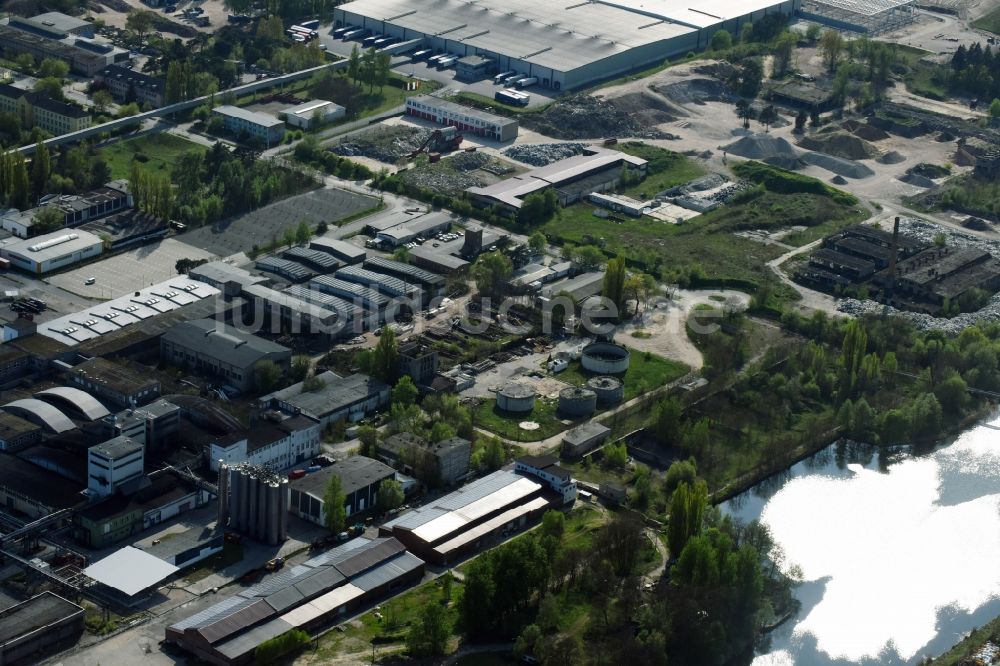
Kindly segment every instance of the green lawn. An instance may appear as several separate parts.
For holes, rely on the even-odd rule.
[[[690,369],[687,365],[652,354],[629,349],[631,353],[629,367],[624,376],[625,390],[625,400],[631,399],[685,375]],[[582,385],[591,377],[596,375],[583,369],[578,361],[572,361],[567,368],[558,374],[557,378],[569,384]]]
[[[683,184],[702,176],[706,173],[700,164],[681,154],[639,142],[625,142],[614,147],[625,153],[647,160],[647,176],[641,183],[625,188],[625,194],[643,200],[651,198],[656,194],[668,188]]]
[[[442,597],[440,578],[416,587],[382,604],[380,612],[383,619],[377,619],[373,611],[368,611],[357,620],[343,624],[344,632],[333,630],[320,637],[315,654],[314,663],[324,663],[335,657],[361,652],[371,653],[373,641],[380,653],[400,650],[412,623],[416,621],[425,605],[432,602],[441,603]],[[446,616],[448,626],[453,627],[458,617],[457,602],[462,592],[462,585],[454,579],[451,589],[451,601],[448,605]]]
[[[488,430],[509,440],[530,442],[545,439],[565,430],[572,426],[564,424],[556,414],[556,400],[537,399],[533,411],[526,414],[515,414],[504,412],[496,407],[496,400],[490,399],[478,404],[473,413],[474,425]],[[533,421],[539,424],[539,429],[530,431],[521,429],[519,424],[525,421]]]
[[[903,77],[907,88],[911,93],[938,100],[944,100],[948,99],[947,78],[949,71],[944,65],[921,62],[923,57],[935,55],[928,51],[904,45],[897,45],[897,52],[900,63],[905,65],[907,71]]]
[[[129,176],[133,160],[138,160],[144,169],[152,171],[164,170],[169,173],[182,155],[191,152],[206,152],[206,147],[175,135],[166,133],[156,133],[111,144],[102,148],[101,152],[109,164],[113,178],[125,178]]]
[[[973,22],[971,25],[976,28],[992,32],[996,34],[1000,34],[1000,7]]]

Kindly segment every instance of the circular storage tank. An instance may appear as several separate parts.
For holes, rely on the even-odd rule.
[[[622,401],[624,396],[624,382],[617,377],[606,375],[590,378],[587,383],[587,387],[591,390],[595,392],[598,404],[604,406],[616,404]]]
[[[584,369],[599,374],[622,374],[628,370],[630,353],[625,347],[609,342],[597,342],[584,347],[581,354],[581,364]]]
[[[558,411],[564,415],[574,417],[586,417],[591,415],[596,411],[597,397],[596,393],[591,389],[584,387],[569,387],[560,391],[558,405]]]
[[[508,412],[521,413],[529,412],[534,408],[536,396],[535,390],[528,385],[516,383],[509,383],[497,392],[497,405],[500,409]]]

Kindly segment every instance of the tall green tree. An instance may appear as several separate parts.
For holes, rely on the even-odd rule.
[[[356,83],[360,83],[361,69],[361,54],[358,46],[355,42],[349,57],[346,71],[349,78]]]
[[[418,657],[443,655],[447,645],[447,640],[451,633],[443,605],[433,600],[426,603],[420,614],[418,622],[414,623],[407,636],[407,648],[411,655]]]
[[[272,361],[268,360],[264,360],[257,363],[254,369],[254,378],[257,391],[261,394],[266,394],[276,389],[281,378],[282,373],[280,367]]]
[[[692,485],[686,482],[681,482],[674,491],[671,499],[668,523],[668,545],[671,555],[675,557],[679,556],[690,539],[701,532],[704,513],[707,506],[707,487],[704,482],[697,482]]]
[[[397,508],[401,506],[404,500],[404,493],[402,485],[394,479],[385,479],[379,486],[377,494],[377,504],[379,511],[386,512]]]
[[[389,79],[391,75],[391,57],[389,53],[381,52],[376,56],[374,81],[381,93]]]
[[[384,327],[378,342],[373,350],[372,365],[372,375],[385,382],[389,382],[395,374],[398,355],[398,344],[395,333],[391,327]]]
[[[369,93],[373,92],[375,88],[378,69],[378,54],[374,47],[372,47],[365,51],[361,59],[361,75],[363,82],[369,87]]]
[[[619,316],[623,314],[625,310],[625,298],[626,264],[624,255],[619,255],[607,262],[603,284],[602,295],[613,303],[617,309]]]
[[[12,155],[10,167],[10,188],[8,191],[8,202],[10,206],[23,210],[30,207],[29,197],[31,189],[27,166],[24,158],[22,154],[15,151]]]
[[[838,61],[844,48],[844,41],[840,32],[835,29],[827,29],[821,35],[818,48],[828,69],[831,73],[836,70]]]
[[[498,304],[506,292],[507,287],[514,268],[509,258],[500,251],[482,254],[477,260],[473,268],[473,276],[480,294],[492,299]]]
[[[327,528],[336,535],[345,530],[347,516],[345,498],[340,477],[334,474],[331,477],[323,496],[323,503],[324,521]]]
[[[50,155],[47,146],[40,140],[36,145],[35,151],[32,157],[32,191],[33,195],[36,199],[44,194],[51,174],[51,170]]]
[[[145,36],[152,28],[155,22],[158,18],[156,14],[148,10],[138,9],[131,9],[126,18],[125,25],[126,29],[136,34],[141,45]]]
[[[394,388],[392,389],[391,400],[393,404],[411,405],[414,404],[419,396],[419,390],[409,375],[403,375],[399,380]]]

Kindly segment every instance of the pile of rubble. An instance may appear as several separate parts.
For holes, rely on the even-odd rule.
[[[801,138],[798,143],[803,148],[828,154],[836,157],[853,160],[876,158],[880,152],[869,142],[845,131],[831,131],[829,132],[820,132]]]
[[[482,187],[488,184],[487,179],[473,174],[472,170],[466,171],[453,168],[449,163],[455,159],[448,159],[441,162],[399,172],[399,178],[405,184],[421,188],[428,191],[453,196],[458,195],[470,187]]]
[[[853,316],[878,315],[897,315],[909,320],[920,330],[937,330],[951,336],[959,335],[965,328],[979,324],[1000,322],[1000,293],[993,296],[984,307],[975,312],[963,313],[952,318],[935,317],[924,313],[917,313],[901,310],[870,300],[862,301],[850,298],[841,300],[838,304],[838,310]],[[973,247],[987,251],[996,256],[1000,256],[1000,241],[970,236],[948,228],[911,218],[905,218],[900,221],[900,231],[930,244],[940,235],[944,235],[946,246]]]
[[[521,119],[522,124],[539,133],[559,139],[633,138],[658,139],[674,139],[678,137],[657,129],[654,125],[672,121],[675,117],[664,100],[651,94],[639,94],[607,99],[581,94],[556,101],[539,114],[525,114]]]
[[[553,162],[568,158],[583,153],[587,146],[581,143],[559,143],[557,144],[528,144],[512,146],[503,151],[504,155],[523,163],[538,167],[545,166]]]
[[[431,130],[402,126],[380,126],[370,130],[352,135],[343,141],[332,146],[330,150],[339,155],[347,157],[361,156],[378,160],[386,163],[393,164],[417,150],[431,134]]]

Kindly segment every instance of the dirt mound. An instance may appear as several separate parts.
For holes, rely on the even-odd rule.
[[[796,152],[792,145],[785,139],[767,134],[754,134],[742,138],[722,148],[726,152],[743,157],[762,160],[782,156],[794,159],[796,156]]]
[[[952,174],[950,168],[934,164],[926,163],[920,163],[906,170],[908,174],[913,174],[932,179],[944,178]]]
[[[955,153],[952,159],[953,163],[959,166],[963,166],[967,167],[976,165],[976,158],[970,153],[963,148],[958,148]]]
[[[700,105],[710,101],[735,103],[739,97],[718,80],[703,78],[697,78],[664,85],[655,85],[650,87],[675,104],[693,104]]]
[[[802,155],[800,159],[805,163],[821,167],[835,174],[854,179],[860,179],[874,175],[874,172],[868,166],[853,161],[822,153],[816,152],[807,152]]]
[[[587,95],[577,95],[556,101],[540,114],[525,114],[521,120],[524,125],[547,136],[563,139],[579,139],[611,137],[626,138],[669,139],[677,138],[652,126],[675,119],[665,101],[647,93],[635,93],[616,98],[605,99]]]
[[[836,157],[854,160],[872,158],[878,156],[878,150],[868,142],[847,132],[839,131],[828,133],[816,134],[802,138],[798,141],[798,145],[809,150],[818,151]]]
[[[877,162],[884,164],[897,164],[905,161],[905,157],[897,151],[890,151],[877,158]]]
[[[942,143],[947,142],[954,141],[956,136],[946,131],[941,131],[936,138],[937,141]]]
[[[842,175],[837,175],[832,178],[830,182],[837,185],[844,185],[848,182]]]
[[[908,173],[899,179],[900,181],[917,187],[926,188],[932,188],[936,186],[935,182],[925,176],[913,173]]]
[[[799,159],[789,155],[778,155],[770,157],[764,158],[763,161],[768,164],[791,171],[798,170],[804,167],[806,165]]]
[[[855,130],[851,132],[854,136],[867,141],[878,141],[890,138],[890,135],[882,129],[875,127],[871,125],[863,124]]]

